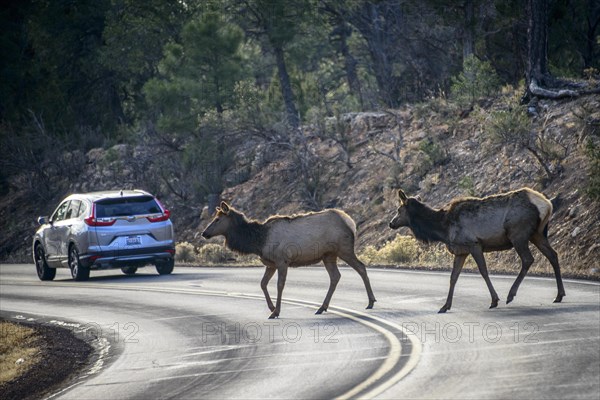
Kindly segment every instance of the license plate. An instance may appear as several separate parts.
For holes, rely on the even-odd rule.
[[[126,240],[126,245],[137,245],[141,244],[141,237],[139,236],[135,236],[131,237],[127,237]]]

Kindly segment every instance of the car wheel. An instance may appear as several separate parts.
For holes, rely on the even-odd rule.
[[[69,254],[69,265],[71,272],[72,278],[76,281],[85,281],[89,279],[90,269],[81,265],[77,248],[73,245],[70,249]]]
[[[174,259],[170,259],[169,261],[164,262],[160,262],[156,264],[156,268],[157,272],[161,275],[166,275],[171,274],[174,268]]]
[[[46,261],[44,249],[40,243],[37,243],[34,248],[34,259],[36,267],[37,274],[40,280],[44,281],[49,280],[54,280],[56,273],[56,269],[49,267]]]
[[[125,267],[121,268],[122,272],[127,275],[134,275],[136,272],[138,268],[136,267]]]

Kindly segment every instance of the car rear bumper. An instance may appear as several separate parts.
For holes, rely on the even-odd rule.
[[[88,253],[80,256],[80,263],[84,266],[91,269],[101,269],[120,268],[126,266],[142,266],[148,264],[154,264],[169,261],[175,257],[175,248],[172,246],[161,246],[159,247],[130,249],[114,250]]]

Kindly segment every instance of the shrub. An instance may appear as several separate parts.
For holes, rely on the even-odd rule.
[[[228,249],[223,245],[212,243],[208,243],[200,248],[198,254],[198,261],[202,263],[213,264],[220,264],[235,261],[236,257],[235,253]]]
[[[369,264],[400,264],[417,263],[419,260],[419,244],[413,236],[399,235],[394,239],[386,243],[383,247],[377,249],[373,246],[367,246],[359,257]]]
[[[440,142],[430,139],[425,139],[418,143],[418,148],[421,153],[415,167],[413,173],[417,174],[418,176],[423,177],[429,173],[434,167],[445,164],[448,160],[448,152],[438,143]]]
[[[528,151],[543,169],[546,174],[547,178],[551,180],[561,172],[562,168],[561,163],[568,154],[568,147],[552,134],[552,128],[548,117],[542,120],[540,126],[533,126],[528,114],[526,107],[516,104],[516,99],[509,99],[505,109],[493,111],[489,113],[482,112],[485,118],[485,125],[492,140],[500,144],[511,146]]]
[[[434,267],[447,266],[451,266],[453,262],[453,257],[447,250],[445,246],[441,243],[436,243],[434,244],[430,244],[426,246],[421,246],[421,252],[419,258],[419,263],[423,265],[436,266]],[[467,261],[467,265],[470,263]]]
[[[475,196],[476,192],[474,187],[474,183],[472,178],[468,176],[464,176],[459,180],[458,185],[458,187],[464,191],[470,196]]]
[[[411,236],[398,235],[395,239],[389,242],[380,250],[384,259],[394,263],[413,263],[418,261],[419,246],[415,238]]]
[[[516,105],[505,110],[491,111],[488,116],[489,128],[489,133],[495,141],[508,144],[518,144],[522,146],[526,146],[530,143],[531,122],[529,118],[525,107]]]
[[[186,263],[190,263],[196,261],[196,249],[191,243],[187,242],[181,242],[176,244],[176,253],[175,257],[176,261]]]
[[[362,253],[359,254],[359,257],[364,263],[369,264],[380,264],[384,262],[380,259],[378,250],[375,246],[371,245],[367,245],[369,246],[366,246]]]
[[[422,140],[419,144],[419,149],[428,156],[433,165],[435,166],[443,164],[447,161],[448,157],[446,150],[436,141],[428,139]]]
[[[476,56],[471,55],[464,60],[463,67],[463,71],[457,76],[452,78],[451,91],[452,97],[460,104],[467,105],[473,105],[475,101],[483,97],[488,97],[494,94],[498,89],[500,85],[500,80],[496,72],[490,63],[491,62],[479,60]]]

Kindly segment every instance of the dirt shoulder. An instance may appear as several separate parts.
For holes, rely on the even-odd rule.
[[[9,328],[6,319],[0,319],[0,323],[4,326],[8,335],[20,335],[27,331],[25,340],[13,340],[18,338],[8,338],[7,341],[21,342],[23,353],[31,354],[32,364],[22,370],[18,376],[4,383],[0,383],[0,398],[7,400],[13,399],[26,400],[43,398],[71,381],[90,363],[93,353],[93,347],[83,340],[76,337],[72,331],[61,327],[44,324],[36,324],[11,320],[9,325],[17,325],[15,330]],[[29,350],[34,348],[34,353]],[[18,329],[20,325],[23,329]]]

